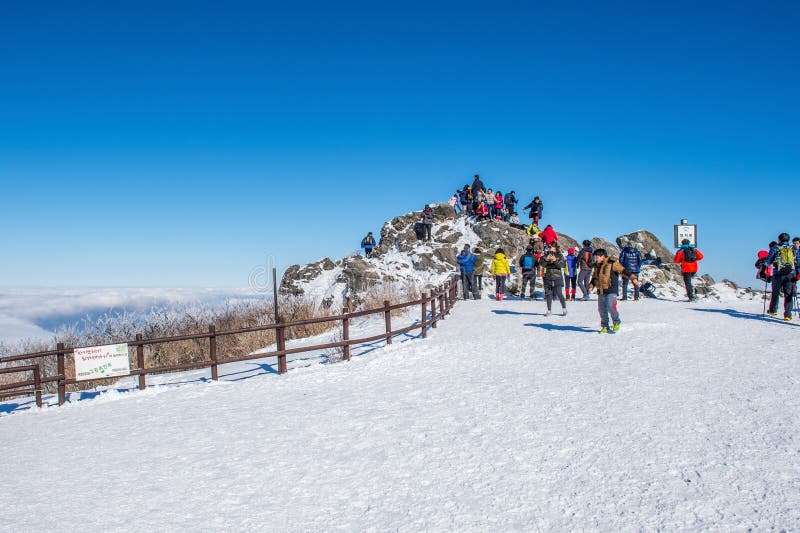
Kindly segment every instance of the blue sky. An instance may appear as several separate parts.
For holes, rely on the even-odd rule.
[[[705,272],[750,284],[755,251],[782,231],[800,234],[795,187],[800,166],[800,37],[800,2],[721,2],[619,3],[559,2],[538,5],[520,2],[377,3],[159,2],[29,2],[6,7],[0,25],[0,177],[3,185],[1,286],[244,286],[252,269],[274,256],[280,267],[355,250],[365,231],[378,231],[384,220],[444,199],[479,171],[494,188],[515,189],[524,202],[537,193],[546,203],[545,221],[578,239],[648,228],[670,242],[673,224],[683,217],[698,224]]]

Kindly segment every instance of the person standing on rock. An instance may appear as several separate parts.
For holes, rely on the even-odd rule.
[[[640,284],[636,276],[629,272],[617,261],[608,257],[605,249],[599,249],[594,252],[594,266],[589,288],[591,290],[597,289],[598,297],[598,309],[601,325],[600,333],[610,333],[619,331],[621,322],[617,307],[617,296],[619,288],[619,276],[627,277],[637,288]],[[609,314],[611,318],[611,323],[609,323]]]
[[[530,282],[530,299],[535,300],[535,294],[536,272],[538,261],[534,253],[534,250],[532,246],[528,246],[526,252],[519,260],[522,276],[522,285],[520,293],[520,300],[525,300],[526,285]]]
[[[490,187],[485,194],[485,201],[489,211],[489,219],[493,219],[495,215],[494,209],[495,203],[494,198],[495,198],[493,190]]]
[[[474,213],[472,206],[471,193],[469,186],[465,184],[463,188],[459,194],[459,199],[462,207],[466,212],[468,216]]]
[[[491,266],[491,274],[495,277],[496,289],[495,296],[498,301],[504,300],[506,282],[510,274],[510,266],[502,248],[498,248],[492,261]]]
[[[780,295],[784,296],[784,320],[791,320],[795,293],[798,262],[794,249],[789,242],[790,237],[788,233],[781,233],[778,238],[778,245],[771,248],[767,257],[765,263],[773,266],[772,283],[772,293],[768,313],[772,316],[776,316],[779,303]]]
[[[593,253],[594,251],[590,240],[584,240],[582,243],[583,246],[579,252],[578,258],[579,260],[579,264],[578,285],[582,292],[583,300],[589,300],[590,298],[589,284],[592,276],[593,262]]]
[[[498,215],[502,217],[503,215],[504,204],[503,199],[504,201],[501,191],[496,191],[494,198],[494,203],[495,213],[494,218],[498,218]]]
[[[519,202],[515,195],[515,191],[511,191],[510,193],[505,196],[504,202],[507,209],[510,214],[515,214],[516,209],[516,205]]]
[[[539,221],[542,216],[543,210],[543,204],[540,197],[536,196],[532,202],[523,208],[523,210],[530,210],[530,217],[533,221],[533,225],[539,227]]]
[[[372,232],[369,232],[365,238],[361,242],[361,248],[364,249],[365,255],[367,258],[371,258],[373,250],[376,245]]]
[[[643,261],[642,253],[637,249],[633,247],[629,240],[625,240],[625,245],[622,249],[619,257],[619,261],[627,271],[634,274],[638,279]],[[627,300],[628,279],[624,277],[622,284],[622,293],[621,300]],[[634,286],[634,301],[639,301],[639,290],[638,286]]]
[[[457,257],[457,261],[459,265],[463,290],[463,299],[468,300],[471,293],[476,300],[480,298],[475,280],[474,270],[478,257],[470,252],[470,247],[467,243],[462,251]]]
[[[476,194],[480,191],[485,191],[484,185],[480,178],[478,174],[474,174],[474,180],[472,186],[472,191],[473,195],[478,195]]]
[[[432,228],[435,220],[435,216],[431,207],[429,205],[424,208],[422,215],[421,220],[424,230],[424,240],[428,242],[432,241]]]
[[[559,250],[557,244],[553,243],[548,248],[543,258],[543,271],[542,275],[547,309],[546,314],[548,317],[552,312],[552,304],[555,296],[557,297],[562,307],[562,315],[566,317],[567,313],[565,298],[563,293],[564,281],[563,272],[566,262],[564,257]]]
[[[680,264],[687,295],[689,301],[697,301],[694,291],[693,284],[693,279],[698,270],[698,262],[704,258],[703,254],[687,239],[683,239],[680,247],[674,258],[674,262]]]

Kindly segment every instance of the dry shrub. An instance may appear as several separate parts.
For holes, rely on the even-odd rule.
[[[272,299],[263,300],[230,302],[222,309],[188,307],[181,310],[154,309],[145,316],[122,313],[107,314],[93,320],[85,319],[77,326],[63,327],[51,341],[29,340],[10,345],[0,343],[0,356],[4,356],[53,350],[58,342],[63,342],[66,349],[88,346],[131,342],[139,332],[144,340],[176,336],[207,333],[211,323],[219,332],[270,325],[274,323],[274,307]],[[192,340],[173,341],[145,346],[145,368],[152,368],[210,361],[210,341],[206,338]],[[246,355],[276,343],[274,330],[217,336],[217,353],[219,359]],[[325,310],[314,300],[297,297],[285,297],[279,301],[279,310],[284,321],[292,321],[331,316],[334,310]],[[286,339],[303,338],[324,332],[336,326],[334,321],[289,328]],[[57,357],[49,357],[0,364],[0,368],[39,364],[44,376],[57,375]],[[0,385],[30,379],[21,373],[0,376]],[[98,382],[87,381],[73,386],[69,390],[86,390],[109,381]],[[69,355],[65,370],[68,378],[74,377],[74,365]],[[132,369],[137,367],[136,348],[131,345],[129,353]],[[57,384],[46,384],[47,392],[55,392]]]
[[[402,284],[392,282],[371,286],[366,293],[356,300],[357,310],[379,309],[384,307],[384,302],[387,301],[392,305],[399,304],[419,299],[422,295],[419,289],[414,283]],[[392,317],[402,315],[407,309],[398,309],[392,311]]]

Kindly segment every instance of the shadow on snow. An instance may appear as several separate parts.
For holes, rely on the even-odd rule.
[[[718,309],[694,308],[693,311],[711,313],[725,314],[733,318],[750,320],[796,327],[800,327],[800,324],[791,322],[785,322],[781,320],[760,314],[744,312],[731,309]]]
[[[597,330],[580,326],[548,324],[550,323],[539,324],[529,323],[524,326],[530,327],[534,327],[542,329],[549,331],[563,331],[574,332],[593,333],[597,333]]]

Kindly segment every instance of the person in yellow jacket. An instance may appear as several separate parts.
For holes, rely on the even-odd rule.
[[[506,280],[510,274],[510,266],[502,248],[498,248],[492,261],[491,266],[491,274],[495,277],[496,287],[496,300],[502,301],[504,297]]]

